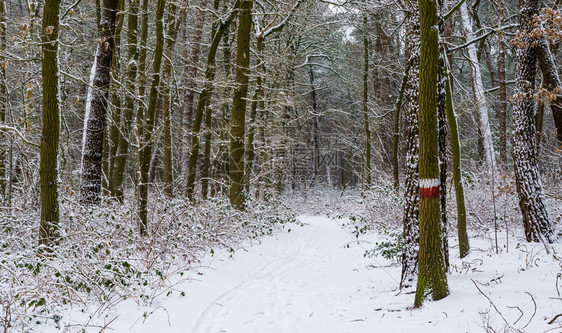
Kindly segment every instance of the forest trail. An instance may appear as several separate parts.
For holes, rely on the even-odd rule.
[[[237,251],[233,260],[221,254],[197,277],[198,281],[187,282],[186,297],[168,297],[160,299],[154,308],[159,306],[145,321],[126,317],[129,311],[122,312],[116,323],[120,326],[130,320],[129,329],[134,332],[188,332],[199,333],[232,332],[284,332],[372,332],[374,322],[366,323],[367,313],[373,314],[372,300],[375,296],[374,287],[379,293],[383,290],[390,291],[398,284],[380,268],[367,268],[373,261],[363,258],[364,250],[355,238],[340,226],[338,222],[325,217],[300,217],[303,227],[292,225],[290,233],[285,231],[261,240],[261,244]]]
[[[500,331],[507,326],[501,316],[496,315],[487,298],[480,294],[473,281],[479,281],[480,288],[492,299],[512,327],[523,332],[551,332],[554,325],[546,324],[548,319],[559,313],[560,301],[554,298],[556,277],[560,270],[560,262],[545,254],[541,243],[492,256],[489,238],[475,238],[472,242],[473,252],[462,260],[454,254],[457,245],[454,239],[449,240],[453,253],[451,259],[452,271],[448,276],[451,295],[437,302],[428,302],[420,309],[412,309],[414,294],[397,290],[401,267],[380,257],[364,258],[365,250],[373,248],[387,237],[373,233],[368,233],[357,238],[340,225],[345,221],[318,216],[300,216],[303,226],[292,224],[272,236],[264,237],[231,254],[228,250],[221,250],[205,259],[203,267],[191,270],[189,279],[174,287],[174,291],[170,296],[161,295],[149,306],[140,307],[132,300],[123,301],[105,320],[111,332],[158,333],[326,333],[414,332],[481,332],[483,324]],[[556,245],[556,253],[562,253],[562,245]],[[528,262],[530,255],[540,267]],[[99,332],[99,328],[92,327],[88,332]],[[537,305],[534,310],[530,294]]]

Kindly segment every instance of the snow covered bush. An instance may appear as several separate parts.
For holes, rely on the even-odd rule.
[[[286,205],[280,202],[248,202],[250,209],[243,211],[232,209],[225,198],[216,198],[200,204],[193,204],[183,199],[168,199],[160,196],[152,198],[150,230],[147,237],[139,237],[132,204],[106,203],[99,207],[85,208],[77,204],[73,196],[67,195],[61,204],[62,240],[51,252],[37,245],[38,211],[14,209],[12,214],[2,212],[0,218],[0,258],[0,302],[2,310],[0,316],[0,327],[4,332],[19,331],[42,324],[57,325],[65,308],[98,306],[95,315],[100,315],[124,299],[133,299],[140,304],[150,303],[158,295],[174,293],[174,286],[201,257],[220,248],[229,248],[232,252],[245,240],[270,235],[276,230],[295,220],[295,216]]]

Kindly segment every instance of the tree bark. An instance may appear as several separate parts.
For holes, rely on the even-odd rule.
[[[399,159],[398,155],[399,151],[400,131],[400,112],[402,108],[404,93],[408,80],[408,75],[410,68],[411,64],[408,62],[407,66],[406,66],[401,85],[397,100],[395,104],[394,111],[393,134],[393,147],[392,154],[393,176],[393,182],[394,190],[398,193],[400,184],[399,175]]]
[[[427,295],[431,294],[434,301],[445,297],[449,294],[447,282],[445,260],[443,252],[441,214],[439,197],[440,179],[438,151],[439,147],[438,139],[437,84],[439,61],[439,40],[437,8],[436,0],[419,0],[420,16],[420,57],[419,108],[419,161],[420,195],[419,208],[420,234],[417,287],[414,305],[419,308]]]
[[[169,197],[173,196],[173,178],[172,141],[171,110],[170,90],[171,82],[170,83],[173,66],[171,60],[172,54],[175,47],[179,29],[185,16],[184,13],[178,13],[178,7],[172,2],[170,5],[167,21],[167,29],[165,51],[165,58],[162,70],[161,93],[159,106],[162,108],[164,139],[163,145],[164,159],[164,191]]]
[[[535,40],[527,36],[533,30],[533,15],[537,15],[540,9],[541,1],[526,0],[521,3],[520,14],[520,29],[523,35],[523,45],[517,45],[516,58],[517,71],[516,78],[516,90],[514,96],[515,103],[513,114],[513,154],[515,170],[516,186],[519,198],[519,204],[522,214],[524,227],[527,241],[539,241],[554,242],[557,238],[549,218],[544,202],[544,196],[537,163],[537,150],[535,136],[536,132],[535,125],[535,101],[533,97],[535,92],[535,80],[537,72],[537,59],[541,49],[534,45]]]
[[[367,18],[367,14],[363,14],[363,21],[364,31],[363,35],[364,57],[363,84],[363,121],[365,140],[365,171],[364,188],[367,189],[371,186],[371,134],[369,125],[368,104],[368,89],[369,67],[369,42],[367,34],[368,23]]]
[[[101,28],[93,70],[92,86],[89,88],[86,109],[82,155],[80,195],[81,202],[88,205],[101,203],[101,184],[104,129],[105,129],[110,81],[110,73],[114,48],[114,37],[118,0],[103,0],[101,12]]]
[[[235,17],[239,2],[237,1],[233,10],[224,22],[217,28],[212,40],[207,59],[207,62],[205,74],[205,81],[204,86],[199,98],[194,120],[192,124],[192,128],[191,151],[188,166],[188,175],[186,189],[187,187],[187,195],[190,200],[192,200],[194,191],[197,168],[197,163],[199,155],[200,144],[200,140],[199,136],[202,122],[205,114],[205,109],[210,100],[211,97],[214,90],[214,80],[216,72],[216,55],[218,47],[226,29]]]
[[[207,0],[202,0],[200,4],[203,11],[201,11],[197,18],[192,43],[191,53],[187,59],[187,67],[184,74],[186,83],[186,93],[184,103],[184,109],[182,114],[181,129],[182,146],[180,146],[180,172],[187,172],[188,168],[188,162],[189,156],[187,148],[183,147],[184,143],[187,146],[189,139],[190,127],[192,128],[194,105],[196,82],[200,54],[200,50],[203,27],[205,20],[205,11]]]
[[[420,51],[419,13],[417,4],[414,0],[411,7],[408,16],[406,29],[408,37],[406,49],[407,48],[409,55],[408,63],[409,67],[407,74],[408,80],[405,89],[405,94],[407,105],[405,109],[406,145],[406,174],[404,198],[403,228],[404,246],[402,261],[402,270],[400,284],[400,288],[408,288],[414,286],[417,273],[417,264],[419,248],[419,201],[418,168],[419,155],[418,144],[419,137],[418,126],[419,59]]]
[[[446,66],[445,87],[446,95],[446,113],[451,141],[451,145],[453,169],[453,180],[455,191],[457,210],[457,229],[458,233],[460,258],[463,258],[468,255],[470,249],[467,231],[466,212],[462,176],[460,142],[459,138],[455,110],[454,112],[453,95],[451,87],[452,76],[449,64],[445,56]]]
[[[138,8],[139,4],[138,0],[129,0],[127,30],[127,42],[128,54],[126,82],[125,105],[122,111],[123,115],[120,120],[120,129],[117,154],[116,152],[110,184],[110,196],[121,202],[123,201],[123,182],[127,159],[129,152],[129,141],[130,137],[135,105],[137,72],[138,70]]]
[[[252,21],[252,14],[253,0],[240,0],[240,6],[239,21],[237,37],[237,56],[236,79],[236,85],[233,98],[233,103],[230,134],[230,154],[229,163],[230,189],[229,194],[230,204],[237,209],[243,209],[245,204],[244,190],[245,152],[244,142],[245,140],[245,124],[249,74],[250,70],[249,66],[250,62],[250,41]]]
[[[138,186],[139,195],[138,199],[139,219],[139,230],[141,235],[146,236],[148,228],[148,202],[149,176],[150,164],[152,155],[153,141],[153,136],[156,114],[156,108],[158,99],[161,74],[161,69],[164,47],[164,25],[163,20],[166,0],[158,0],[156,11],[156,45],[154,54],[152,79],[148,104],[146,111],[146,124],[143,133],[144,135],[142,144],[139,150],[140,174],[140,178]]]
[[[546,40],[543,39],[538,42],[537,48],[538,58],[538,63],[543,76],[543,88],[552,92],[557,88],[562,90],[562,84],[558,74],[555,59]],[[559,145],[562,145],[562,92],[559,92],[556,99],[550,101],[550,106],[554,119]]]
[[[59,228],[58,176],[58,149],[60,125],[59,84],[58,49],[60,0],[46,0],[43,13],[42,26],[42,40],[41,49],[42,57],[43,117],[42,136],[40,148],[40,178],[41,216],[39,232],[39,244],[50,246],[55,245],[60,237]]]
[[[467,46],[468,55],[472,76],[472,85],[479,117],[478,116],[480,133],[482,139],[483,149],[487,166],[492,172],[495,168],[495,157],[487,107],[479,64],[476,47],[477,46],[473,43]],[[468,40],[475,38],[472,27],[472,23],[469,16],[466,2],[463,2],[460,8],[461,16],[466,38]]]
[[[3,202],[5,198],[7,185],[6,158],[6,137],[3,131],[0,131],[0,202]],[[4,125],[6,123],[7,107],[7,89],[6,74],[7,64],[5,60],[0,62],[0,124]],[[7,43],[6,44],[7,24],[7,17],[5,0],[0,0],[0,54],[5,56]]]

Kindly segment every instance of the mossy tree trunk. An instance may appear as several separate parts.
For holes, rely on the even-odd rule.
[[[114,48],[114,37],[116,22],[116,16],[119,0],[103,0],[101,12],[101,27],[94,64],[92,85],[89,89],[86,110],[82,154],[80,196],[81,202],[85,204],[98,204],[101,200],[101,188],[103,143],[104,134],[108,104],[108,98],[110,82],[110,74]]]
[[[469,242],[467,233],[466,210],[465,206],[464,191],[462,180],[462,176],[460,143],[457,126],[456,115],[454,110],[453,97],[451,86],[451,82],[452,78],[447,57],[444,57],[445,61],[445,67],[446,71],[445,78],[446,104],[446,113],[451,141],[451,146],[453,170],[453,180],[455,191],[457,210],[457,225],[458,233],[460,258],[467,256],[470,250]]]
[[[252,21],[252,14],[253,0],[240,0],[240,6],[239,21],[237,37],[237,51],[236,84],[234,92],[230,134],[229,170],[230,182],[230,188],[229,197],[231,205],[238,209],[243,209],[245,202],[244,192],[245,150],[244,144],[245,138],[245,126],[248,86],[250,67],[250,45]]]
[[[120,120],[120,125],[119,136],[117,145],[118,147],[112,168],[110,184],[110,196],[121,202],[123,201],[123,182],[127,159],[129,152],[129,143],[135,106],[137,73],[138,69],[138,12],[139,0],[129,0],[127,19],[127,42],[128,58],[126,72],[126,81],[124,101],[125,101]]]
[[[43,114],[42,136],[40,147],[40,178],[41,216],[39,232],[39,244],[50,246],[55,245],[60,236],[59,231],[58,173],[58,149],[60,125],[59,84],[58,49],[60,0],[46,0],[43,13],[42,26],[42,42],[41,46],[42,60]]]
[[[205,73],[205,81],[204,86],[199,98],[192,127],[191,150],[188,166],[187,191],[187,195],[189,199],[193,199],[195,184],[200,145],[200,140],[199,136],[206,108],[214,91],[214,80],[216,72],[216,54],[222,38],[228,26],[232,21],[236,14],[236,8],[238,8],[238,1],[235,7],[225,21],[221,23],[219,27],[215,29],[208,55]]]
[[[418,268],[418,279],[414,305],[419,308],[427,295],[431,295],[434,300],[438,300],[447,296],[449,292],[447,282],[445,260],[442,239],[441,210],[439,198],[440,186],[438,128],[437,99],[437,83],[439,63],[439,42],[437,2],[433,0],[419,0],[420,20],[420,63],[419,100],[419,182],[420,196],[419,206],[420,234]]]
[[[171,83],[173,67],[172,61],[173,52],[175,47],[179,29],[184,19],[185,15],[184,11],[180,13],[176,4],[172,2],[170,5],[166,24],[167,28],[165,48],[165,58],[162,70],[161,91],[161,102],[157,104],[162,108],[164,140],[163,142],[164,174],[164,193],[169,196],[173,195],[174,183],[172,149],[172,138],[171,109],[172,107],[170,94],[172,82]]]
[[[146,235],[148,228],[148,203],[149,175],[152,152],[153,144],[154,146],[153,138],[159,89],[161,74],[161,69],[164,47],[164,24],[163,20],[166,0],[158,0],[156,11],[156,45],[154,53],[152,80],[150,88],[150,92],[145,117],[145,127],[143,133],[143,141],[139,149],[140,177],[138,184],[138,202],[139,230],[141,235]]]
[[[120,58],[121,60],[121,34],[124,22],[124,15],[120,14],[116,20],[115,36],[114,39],[115,49],[113,53],[111,71],[111,106],[108,110],[110,113],[108,119],[107,128],[105,132],[103,157],[102,178],[102,189],[105,196],[111,195],[111,186],[112,174],[115,163],[115,158],[118,150],[119,136],[120,138],[119,127],[123,116],[122,103],[122,90],[120,77],[121,73]],[[124,0],[118,0],[118,13],[124,13]]]

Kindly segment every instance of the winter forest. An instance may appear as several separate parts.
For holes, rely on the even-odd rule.
[[[413,332],[562,332],[562,129],[562,10],[557,0],[0,0],[0,332]]]

